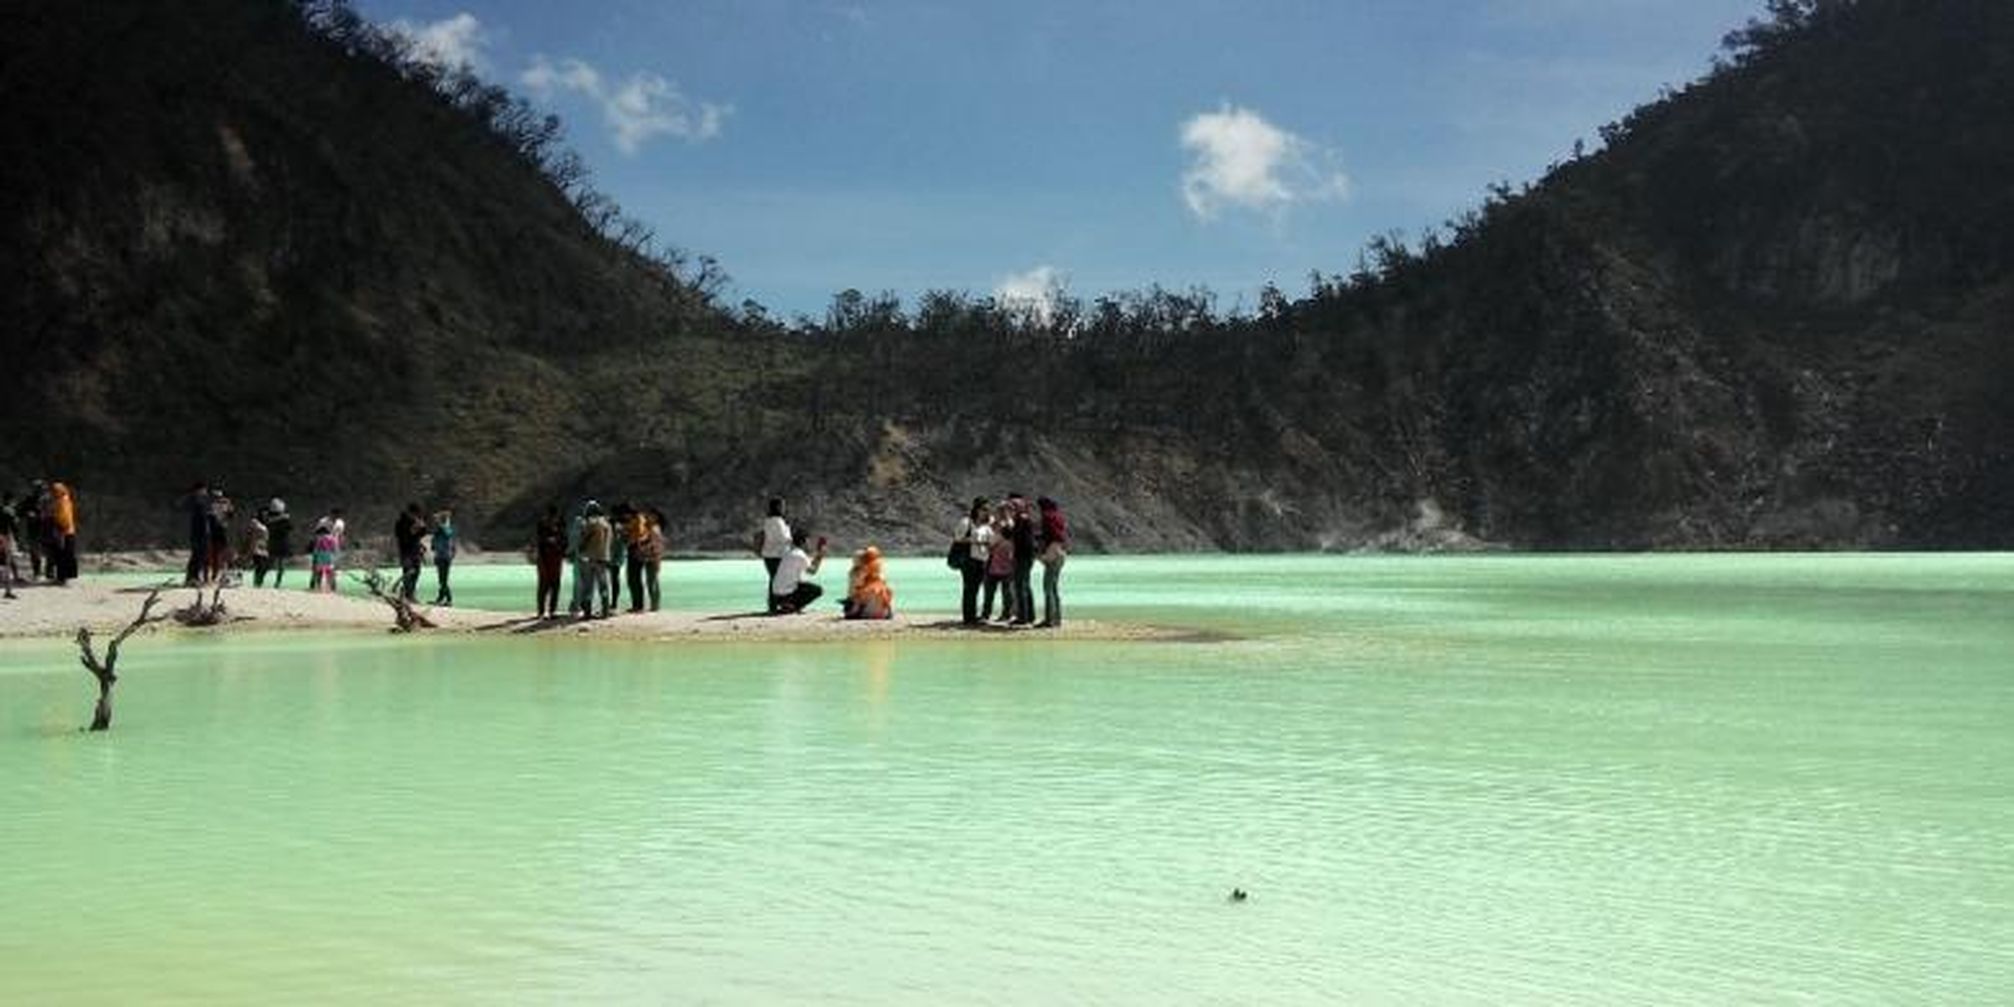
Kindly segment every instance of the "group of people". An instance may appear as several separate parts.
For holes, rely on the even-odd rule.
[[[790,527],[783,498],[770,498],[764,520],[751,540],[751,549],[761,557],[766,571],[765,611],[775,616],[801,612],[824,595],[823,587],[811,579],[817,575],[827,554],[828,539],[821,535],[813,543],[806,529]],[[894,594],[884,577],[882,552],[871,544],[855,554],[849,574],[847,592],[840,603],[843,619],[890,619],[894,613]]]
[[[254,587],[265,587],[270,576],[273,588],[280,588],[294,551],[294,524],[285,500],[275,496],[240,519],[237,504],[223,486],[198,481],[182,499],[181,507],[186,518],[189,548],[184,580],[186,587],[235,583],[248,571]],[[393,536],[402,572],[395,589],[406,601],[417,601],[418,586],[426,557],[431,554],[438,577],[434,605],[452,605],[451,568],[458,551],[458,536],[451,509],[443,508],[426,518],[417,504],[408,504],[394,523]],[[316,520],[309,537],[310,591],[334,593],[349,529],[343,509],[334,507]]]
[[[236,503],[224,487],[198,481],[183,498],[181,505],[187,520],[189,555],[185,568],[185,587],[234,582],[243,568],[250,568],[255,586],[263,587],[269,574],[275,588],[280,587],[288,560],[293,554],[293,525],[284,500],[275,497],[252,511],[240,524]]]
[[[962,573],[961,616],[966,625],[982,625],[996,618],[993,613],[996,596],[1000,599],[999,623],[1060,627],[1063,617],[1059,580],[1069,551],[1068,521],[1058,502],[1046,496],[1035,499],[1032,508],[1026,495],[1013,491],[995,506],[984,497],[975,498],[955,529],[947,556],[947,564]],[[1042,620],[1036,623],[1031,573],[1037,561],[1043,566]]]
[[[529,552],[537,570],[536,610],[539,618],[559,618],[562,575],[571,566],[574,584],[565,611],[570,618],[606,618],[621,607],[627,586],[631,613],[660,609],[660,571],[668,549],[664,511],[625,502],[606,509],[598,500],[584,499],[563,519],[559,506],[549,506],[537,523]],[[999,598],[998,622],[1056,627],[1063,622],[1059,583],[1069,544],[1068,522],[1055,500],[1010,493],[996,505],[978,497],[958,524],[946,560],[962,577],[961,615],[967,626],[994,621],[995,598]],[[285,501],[275,496],[243,517],[225,487],[198,481],[182,500],[189,538],[186,585],[227,584],[248,570],[254,587],[280,587],[294,551],[294,524]],[[32,578],[63,584],[77,576],[77,508],[72,489],[63,482],[37,480],[24,495],[0,495],[0,588],[9,599],[21,578],[17,556],[28,553]],[[815,579],[827,555],[828,539],[791,526],[782,498],[770,498],[765,518],[750,545],[765,564],[765,612],[778,615],[804,611],[825,593]],[[402,572],[395,589],[408,602],[416,602],[425,561],[431,556],[437,577],[435,605],[453,605],[451,571],[460,546],[452,509],[440,508],[430,516],[413,502],[398,513],[392,535]],[[894,615],[894,593],[884,576],[884,554],[872,544],[855,554],[840,608],[846,619],[888,619]],[[334,592],[349,527],[339,507],[316,519],[308,540],[311,591]],[[1044,567],[1042,619],[1035,621],[1032,568],[1039,562]]]
[[[983,497],[975,498],[954,531],[946,563],[962,577],[961,614],[965,625],[980,626],[994,620],[995,597],[1000,600],[998,622],[1056,628],[1064,621],[1059,580],[1069,551],[1069,524],[1059,503],[1045,496],[1031,501],[1016,491],[995,505]],[[750,546],[763,560],[767,574],[766,611],[775,615],[802,611],[823,595],[823,588],[813,580],[826,556],[827,540],[820,536],[813,546],[805,530],[791,528],[782,498],[771,498],[767,513]],[[847,619],[885,619],[893,616],[894,595],[883,574],[883,555],[872,544],[855,554],[841,613]],[[1031,571],[1038,562],[1044,567],[1042,620],[1036,621]]]
[[[629,612],[658,611],[661,602],[660,571],[667,548],[666,517],[660,509],[623,502],[606,510],[598,500],[588,499],[575,506],[572,515],[563,521],[558,506],[549,506],[535,527],[531,555],[537,569],[537,617],[557,619],[563,569],[570,564],[574,574],[567,615],[574,618],[607,618],[621,605],[625,583],[630,594]]]
[[[77,507],[72,487],[59,480],[34,480],[25,493],[0,495],[0,579],[0,598],[14,599],[16,585],[22,580],[17,554],[27,552],[30,581],[66,585],[78,576]]]

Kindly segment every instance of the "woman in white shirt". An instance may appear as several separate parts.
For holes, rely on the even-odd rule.
[[[965,625],[974,626],[983,624],[979,612],[979,592],[985,578],[986,566],[995,533],[990,520],[990,510],[986,497],[975,497],[967,515],[961,519],[954,534],[954,543],[964,548],[962,564],[960,568],[962,580],[961,608],[962,620]]]
[[[784,501],[781,497],[768,500],[768,514],[753,539],[752,548],[761,558],[766,569],[766,595],[769,599],[768,611],[772,613],[776,611],[773,598],[767,587],[773,585],[781,560],[791,549],[793,540],[792,531],[784,516]]]

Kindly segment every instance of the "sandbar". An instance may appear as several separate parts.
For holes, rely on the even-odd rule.
[[[437,627],[415,631],[420,634],[484,634],[648,640],[820,642],[889,638],[986,639],[1099,641],[1193,640],[1197,634],[1182,628],[1096,620],[1072,620],[1057,628],[961,625],[955,613],[929,612],[905,613],[884,621],[849,621],[841,619],[833,606],[822,604],[812,612],[778,616],[757,612],[713,613],[681,610],[617,615],[604,619],[536,619],[526,615],[477,609],[417,606]],[[187,627],[172,619],[146,628],[144,633],[218,633],[288,630],[392,631],[392,608],[370,596],[235,587],[222,592],[228,618],[215,626]],[[69,638],[83,625],[100,634],[118,631],[138,613],[149,587],[84,579],[65,586],[40,585],[20,587],[15,600],[0,600],[0,638]],[[184,608],[197,600],[195,588],[166,589],[156,612]]]

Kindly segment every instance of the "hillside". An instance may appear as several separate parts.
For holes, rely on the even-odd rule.
[[[220,479],[246,497],[283,493],[302,511],[345,505],[372,529],[407,499],[457,505],[474,540],[508,549],[540,505],[586,492],[661,502],[680,548],[731,548],[772,491],[841,539],[933,548],[961,498],[1025,487],[1065,499],[1087,546],[1116,549],[1427,548],[1483,540],[1539,548],[2000,546],[2014,496],[2008,333],[2014,314],[2014,6],[1974,0],[1826,2],[1751,34],[1728,67],[1604,130],[1607,143],[1520,192],[1503,191],[1421,248],[1377,244],[1364,271],[1231,319],[1190,293],[1118,294],[1041,321],[951,294],[909,307],[850,294],[808,332],[720,309],[705,289],[596,231],[563,184],[436,85],[331,37],[276,0],[72,4],[33,0],[0,11],[0,138],[0,351],[9,360],[0,487],[50,473],[80,486],[89,549],[175,540],[172,499],[194,477]]]

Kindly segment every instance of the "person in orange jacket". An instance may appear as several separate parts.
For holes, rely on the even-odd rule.
[[[52,504],[49,518],[54,546],[55,578],[58,585],[64,585],[78,576],[77,537],[77,515],[73,491],[65,482],[51,482],[50,491]]]

